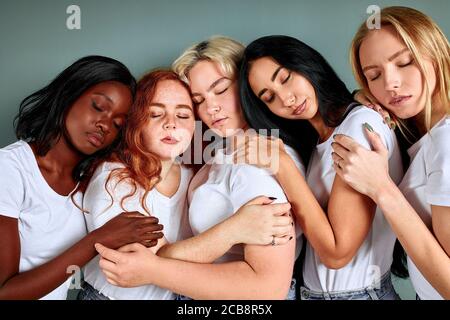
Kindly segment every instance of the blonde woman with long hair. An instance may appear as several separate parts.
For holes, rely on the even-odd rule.
[[[450,50],[448,41],[443,33],[431,18],[413,8],[399,7],[389,7],[381,10],[381,29],[369,30],[364,22],[353,39],[350,56],[355,76],[368,99],[380,105],[393,117],[411,145],[407,150],[410,160],[409,168],[398,188],[388,176],[387,151],[378,134],[369,128],[366,132],[371,142],[373,151],[364,148],[351,139],[341,135],[335,137],[333,164],[338,175],[358,191],[371,197],[381,208],[408,255],[408,266],[411,279],[419,299],[450,299],[450,145],[447,140],[450,135],[449,91],[450,63]]]

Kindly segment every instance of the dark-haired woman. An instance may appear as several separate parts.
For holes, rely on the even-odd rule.
[[[370,144],[364,134],[363,123],[379,132],[389,151],[389,166],[392,179],[398,183],[402,176],[402,163],[395,136],[383,122],[382,118],[374,111],[354,103],[351,94],[327,62],[318,52],[297,39],[285,36],[268,36],[254,41],[245,50],[240,76],[242,105],[247,119],[253,128],[280,128],[280,137],[287,141],[293,141],[309,162],[306,177],[302,176],[290,159],[286,156],[282,142],[278,141],[281,163],[278,171],[274,172],[287,195],[297,219],[308,240],[303,275],[305,284],[301,289],[301,299],[399,299],[391,283],[390,274],[394,244],[396,238],[385,218],[370,198],[355,191],[336,175],[333,167],[332,136],[338,134],[350,136],[366,147]],[[236,161],[242,161],[244,156],[258,152],[258,146],[274,142],[261,136],[247,143],[245,147],[240,149]],[[260,159],[260,163],[266,163],[266,159]]]
[[[23,100],[17,117],[16,130],[18,141],[0,150],[0,165],[2,172],[0,179],[0,241],[3,245],[0,255],[0,299],[66,299],[72,269],[84,265],[96,255],[94,242],[108,243],[116,248],[129,243],[140,242],[152,247],[162,234],[153,232],[162,228],[154,217],[145,217],[137,213],[123,213],[97,230],[87,235],[84,216],[75,203],[78,197],[77,188],[93,172],[92,161],[107,154],[113,148],[134,97],[136,83],[130,72],[122,63],[110,58],[98,56],[88,56],[75,62],[61,73],[48,85]],[[147,232],[138,234],[134,231],[145,226]]]

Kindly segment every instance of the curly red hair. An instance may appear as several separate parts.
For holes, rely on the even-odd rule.
[[[111,155],[104,159],[97,159],[96,163],[92,166],[93,170],[86,175],[92,176],[93,172],[97,166],[106,161],[119,162],[125,165],[125,167],[113,169],[105,183],[105,187],[113,202],[113,197],[107,187],[112,178],[116,181],[115,187],[123,181],[132,187],[131,191],[121,199],[121,205],[124,210],[124,201],[129,198],[135,195],[138,189],[144,189],[144,194],[140,199],[142,207],[149,215],[150,213],[145,203],[146,196],[160,180],[161,168],[161,162],[158,156],[147,150],[144,145],[143,132],[146,125],[147,125],[150,113],[148,106],[153,99],[156,93],[157,86],[159,82],[169,80],[178,82],[190,93],[188,85],[179,79],[178,75],[172,71],[163,69],[158,69],[145,74],[138,82],[135,100],[127,116],[127,120],[124,129],[123,134],[117,147]],[[90,178],[84,180],[80,185],[78,189],[84,192],[87,188]]]

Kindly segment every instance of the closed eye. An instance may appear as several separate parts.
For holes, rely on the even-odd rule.
[[[266,96],[262,98],[263,102],[268,103],[272,103],[274,100],[274,96],[272,93],[270,96]]]
[[[218,95],[222,94],[227,91],[229,87],[226,87],[226,88],[218,92],[215,93]]]
[[[92,100],[92,106],[96,111],[101,112],[104,110],[102,109],[101,109],[95,101],[96,100]]]
[[[397,65],[402,68],[410,65],[413,63],[413,60],[410,60],[410,61],[404,64],[403,64]]]
[[[282,79],[281,84],[285,84],[291,77],[291,72],[289,72],[287,77],[283,80]]]

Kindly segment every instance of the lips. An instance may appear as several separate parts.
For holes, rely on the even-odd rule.
[[[229,117],[225,117],[223,118],[217,119],[213,121],[212,126],[218,126],[223,125],[228,118]]]
[[[172,144],[176,144],[180,141],[175,138],[171,136],[167,136],[160,140],[164,143],[174,145]]]
[[[87,136],[88,141],[93,145],[98,148],[102,146],[104,143],[104,136],[102,133],[96,132],[92,132],[94,133],[88,133]]]
[[[306,106],[306,102],[307,100],[305,99],[302,104],[296,107],[293,112],[293,115],[299,115],[305,110]]]
[[[401,96],[396,96],[392,98],[389,102],[390,105],[395,105],[393,106],[400,105],[405,102],[409,100],[412,96],[413,95],[403,95]]]

